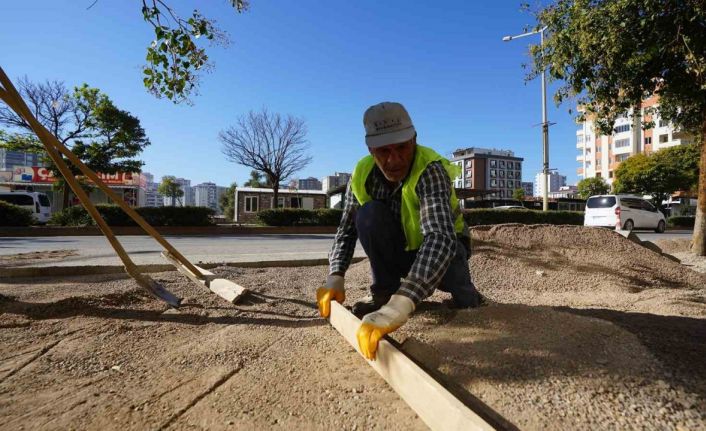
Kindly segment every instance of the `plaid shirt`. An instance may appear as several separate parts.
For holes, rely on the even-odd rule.
[[[402,280],[400,288],[397,293],[408,297],[417,304],[430,295],[441,281],[456,251],[457,237],[454,228],[454,217],[450,206],[451,182],[441,162],[431,162],[420,177],[415,189],[420,201],[420,223],[424,240],[417,253],[416,258],[407,276]],[[346,200],[342,218],[336,234],[333,246],[329,255],[330,273],[338,272],[345,273],[350,264],[358,237],[355,222],[355,217],[359,204],[352,192],[350,180],[346,192]],[[392,186],[387,182],[379,168],[375,166],[366,180],[366,189],[373,200],[381,200],[387,202],[392,213],[396,218],[401,220],[401,198],[402,182],[397,186]]]

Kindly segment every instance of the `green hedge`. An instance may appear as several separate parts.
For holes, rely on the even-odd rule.
[[[260,211],[257,215],[257,219],[260,224],[268,226],[337,226],[340,222],[342,214],[342,210],[324,208],[312,210],[285,208],[273,209]]]
[[[211,216],[215,213],[211,208],[203,207],[185,207],[140,207],[135,209],[151,226],[203,226],[212,225]],[[48,224],[66,226],[83,226],[96,224],[83,206],[73,206],[53,214]],[[135,226],[137,225],[118,205],[97,204],[96,208],[104,220],[111,226]]]
[[[469,226],[502,224],[507,223],[536,224],[569,225],[583,225],[584,221],[584,213],[571,211],[547,211],[512,209],[471,209],[464,211],[464,217]]]
[[[0,226],[29,226],[35,222],[32,212],[25,208],[2,201],[0,201]]]
[[[695,222],[695,216],[675,216],[668,218],[667,222],[669,226],[675,227],[694,228]]]

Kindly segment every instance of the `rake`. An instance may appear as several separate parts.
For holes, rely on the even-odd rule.
[[[18,115],[26,121],[42,143],[47,153],[76,196],[89,213],[121,260],[127,273],[142,287],[154,296],[162,300],[172,307],[179,307],[182,300],[170,292],[159,283],[140,271],[139,267],[132,261],[121,244],[80,185],[62,157],[63,155],[101,190],[146,232],[164,248],[162,255],[165,259],[175,266],[178,271],[200,286],[204,286],[229,302],[234,303],[247,292],[245,288],[229,280],[218,278],[212,273],[192,264],[119,196],[105,184],[99,176],[88,167],[41,124],[32,113],[2,68],[0,66],[0,99],[4,102]]]

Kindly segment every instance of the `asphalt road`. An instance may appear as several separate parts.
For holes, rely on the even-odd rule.
[[[257,235],[235,236],[168,236],[164,237],[193,263],[236,262],[275,260],[315,259],[327,258],[333,239],[333,234],[311,234],[309,235]],[[79,254],[58,260],[33,263],[30,266],[72,266],[95,265],[120,265],[121,263],[105,238],[101,236],[67,236],[63,237],[14,237],[0,238],[0,255],[56,250],[71,250]],[[162,247],[149,236],[119,236],[118,238],[133,260],[138,264],[155,264],[166,263],[160,255]],[[658,234],[648,231],[636,231],[641,240],[653,240],[691,237],[693,231],[679,230]],[[359,243],[354,256],[365,256]]]
[[[310,235],[258,235],[236,236],[165,236],[168,242],[194,263],[231,262],[327,258],[335,235],[329,234],[312,234]],[[120,261],[106,239],[101,236],[65,236],[63,237],[14,237],[0,238],[0,255],[56,250],[74,250],[79,255],[67,257],[59,261],[39,263],[33,266],[120,265]],[[130,256],[138,264],[158,264],[167,263],[160,255],[163,248],[149,236],[118,236],[119,240]],[[364,256],[362,248],[359,243],[355,256]]]
[[[653,231],[636,231],[635,232],[641,240],[646,241],[651,241],[669,239],[690,239],[693,234],[693,230],[670,230],[660,234]]]

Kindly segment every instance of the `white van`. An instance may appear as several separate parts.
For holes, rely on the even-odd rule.
[[[666,224],[665,216],[649,202],[639,196],[627,195],[599,195],[590,197],[586,203],[584,222],[584,226],[617,227],[627,230],[640,229],[649,229],[659,233],[665,232]]]
[[[51,213],[51,204],[46,194],[37,192],[32,192],[17,191],[13,192],[0,192],[0,200],[25,208],[31,211],[37,222],[42,223],[46,223],[50,219]]]

